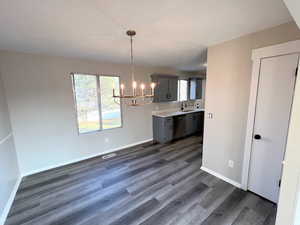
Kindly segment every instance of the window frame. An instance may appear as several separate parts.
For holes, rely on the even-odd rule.
[[[102,116],[102,111],[101,104],[102,100],[101,95],[101,84],[100,77],[117,77],[119,80],[119,91],[120,89],[121,82],[121,78],[119,75],[109,74],[110,75],[88,73],[76,72],[71,72],[70,74],[71,78],[73,97],[73,102],[75,111],[75,115],[77,131],[78,135],[83,135],[87,134],[96,133],[104,131],[108,131],[110,130],[123,128],[123,114],[122,99],[120,99],[120,113],[121,119],[120,117],[121,122],[121,126],[111,128],[103,129]],[[96,78],[98,104],[99,118],[100,125],[100,129],[81,133],[79,130],[78,114],[77,103],[76,95],[75,82],[74,75],[86,75],[95,76]]]
[[[189,100],[189,80],[187,79],[178,79],[178,94],[177,99],[178,97],[178,102],[184,102]],[[181,89],[180,85],[180,81],[181,81],[183,80],[187,82],[187,88],[186,92],[187,96],[186,100],[180,100],[181,94],[180,89]]]

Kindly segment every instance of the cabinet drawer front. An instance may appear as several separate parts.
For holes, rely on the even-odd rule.
[[[166,118],[164,122],[165,127],[173,127],[173,118]]]

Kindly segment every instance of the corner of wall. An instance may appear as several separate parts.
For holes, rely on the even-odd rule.
[[[222,175],[221,174],[214,171],[202,165],[201,167],[201,171],[202,170],[222,180],[228,183],[233,185],[234,186],[238,188],[242,188],[242,185],[239,183]]]
[[[23,176],[19,175],[13,188],[10,195],[5,207],[1,215],[0,216],[0,225],[4,225],[8,215],[11,207],[13,203],[15,197],[18,189],[20,185],[22,180],[22,177]]]

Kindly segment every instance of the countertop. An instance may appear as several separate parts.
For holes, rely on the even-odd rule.
[[[163,112],[157,112],[153,113],[153,116],[161,117],[165,118],[163,117],[170,117],[182,115],[193,113],[206,111],[204,110],[206,109],[194,109],[196,110],[183,111]]]

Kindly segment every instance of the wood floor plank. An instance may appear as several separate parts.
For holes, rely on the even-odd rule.
[[[263,224],[264,225],[274,225],[276,220],[276,217],[277,209],[275,205],[273,205],[273,210],[271,212],[266,218]]]
[[[249,207],[245,207],[241,212],[239,216],[237,218],[233,223],[232,225],[263,225],[264,221],[264,217],[258,214],[253,210],[248,208]]]
[[[193,204],[193,205],[189,207],[189,208],[186,212],[182,213],[179,213],[176,217],[172,222],[170,225],[185,225],[192,224],[193,221],[198,219],[196,218],[200,216],[200,215],[205,214],[205,212],[206,210],[202,208],[199,204]]]
[[[6,221],[4,225],[225,225],[275,225],[276,205],[251,193],[240,190],[200,169],[202,162],[202,139],[198,136],[193,136],[166,144],[149,143],[143,144],[117,152],[118,156],[104,161],[101,156],[46,171],[24,178],[21,183]]]
[[[234,188],[233,186],[227,183],[220,180],[219,181],[219,182],[214,185],[211,190],[211,192],[209,192],[205,198],[201,201],[200,205],[204,208],[209,208],[214,202],[217,199],[224,195],[224,191],[225,192],[228,190],[233,190]]]
[[[118,219],[108,225],[115,225],[126,224],[130,224],[134,222],[136,220],[143,215],[147,213],[159,205],[159,201],[156,200],[156,199],[152,199],[147,202],[143,204],[131,211],[127,214]]]
[[[233,193],[217,208],[212,212],[212,214],[200,225],[224,225],[226,224],[224,221],[230,214],[233,209],[237,207],[237,204],[241,201],[246,197],[247,193],[241,190],[235,189]]]
[[[173,216],[176,215],[177,211],[181,208],[187,203],[200,195],[207,187],[207,186],[201,183],[200,184],[196,186],[176,199],[172,201],[158,212],[140,224],[143,225],[153,224],[160,225],[166,225],[170,223],[172,219],[176,218]]]
[[[122,202],[119,204],[113,209],[106,210],[101,213],[98,214],[88,218],[83,219],[80,225],[83,224],[97,224],[106,225],[124,216],[129,213],[133,210],[151,199],[153,199],[157,194],[167,192],[171,186],[163,181],[149,187],[126,201]]]

